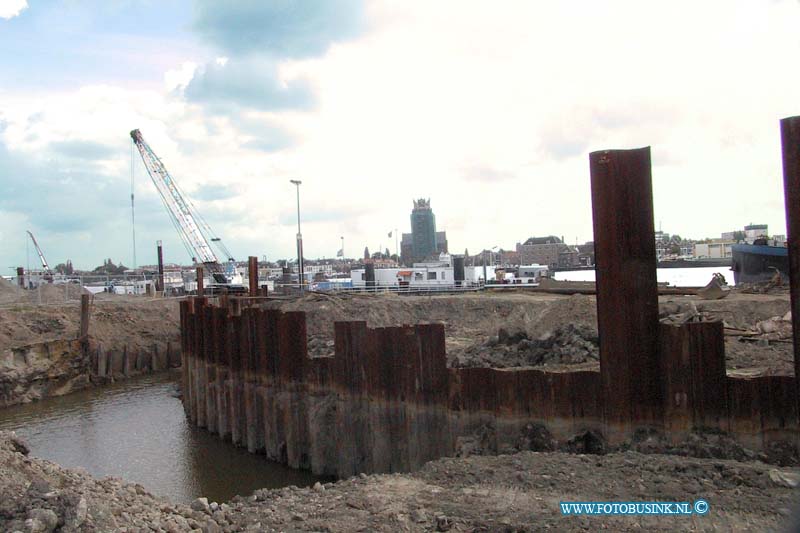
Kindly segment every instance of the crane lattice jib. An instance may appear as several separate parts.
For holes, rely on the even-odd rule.
[[[138,129],[129,132],[141,156],[149,174],[171,216],[176,224],[184,239],[194,251],[196,260],[209,266],[213,265],[220,267],[219,262],[206,237],[202,232],[188,203],[183,197],[173,179],[161,161],[144,140]]]
[[[52,273],[43,253],[31,231],[27,231],[28,235],[29,235],[40,258],[42,265],[44,274],[50,274]]]

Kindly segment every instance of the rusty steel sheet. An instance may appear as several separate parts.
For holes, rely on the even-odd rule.
[[[248,261],[249,293],[251,297],[259,296],[258,285],[258,262],[257,257],[253,256],[249,256]]]
[[[280,314],[278,322],[278,343],[280,356],[278,360],[278,376],[284,383],[292,381],[297,382],[303,381],[305,374],[307,355],[307,338],[305,318],[305,313],[299,312],[288,312]]]
[[[800,116],[785,118],[780,122],[785,206],[789,260],[791,305],[794,348],[794,357],[795,377],[800,380]],[[794,400],[800,404],[800,396]],[[800,385],[796,388],[800,392]]]
[[[601,371],[551,371],[540,369],[447,368],[443,325],[439,324],[370,328],[363,321],[335,323],[335,357],[312,358],[307,354],[305,313],[243,308],[240,316],[207,304],[203,297],[181,303],[182,345],[186,345],[184,377],[184,404],[189,420],[236,443],[293,466],[314,467],[313,460],[326,462],[323,470],[344,472],[405,469],[442,455],[454,453],[458,437],[490,423],[496,430],[489,446],[511,442],[531,421],[545,424],[556,438],[563,440],[587,429],[622,435],[618,418],[604,424],[606,404],[620,405],[620,399],[608,395]],[[795,438],[798,430],[795,377],[769,376],[746,379],[725,376],[723,325],[717,321],[678,325],[659,325],[658,373],[664,428],[672,434],[711,427],[731,431],[744,444],[764,449],[770,440]],[[332,393],[337,401],[331,423],[344,436],[329,446],[315,438],[312,426],[321,420],[309,406]],[[652,425],[653,419],[626,418],[626,429]]]
[[[204,295],[204,288],[203,267],[196,267],[196,279],[197,287],[196,294],[201,297]]]
[[[658,355],[658,296],[651,174],[650,148],[596,151],[590,154],[590,168],[596,267],[598,323],[600,346],[600,363],[604,402],[604,422],[623,428],[636,424],[660,424],[662,408]]]
[[[366,390],[366,384],[364,378],[363,363],[366,346],[364,341],[367,334],[367,326],[365,321],[356,321],[352,322],[334,322],[335,344],[334,371],[334,383],[340,388],[354,394],[363,394]]]
[[[724,331],[722,322],[702,322],[677,325],[661,324],[660,339],[662,389],[664,397],[664,424],[667,431],[689,432],[693,429],[713,428],[727,431],[729,424],[729,417],[724,345]]]

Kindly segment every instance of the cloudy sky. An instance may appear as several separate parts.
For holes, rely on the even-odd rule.
[[[107,257],[131,265],[131,129],[138,128],[238,260],[253,254],[273,260],[294,255],[296,205],[291,179],[301,179],[301,210],[306,257],[334,257],[344,235],[347,256],[394,245],[389,230],[408,231],[412,198],[430,197],[439,229],[447,229],[451,251],[497,246],[508,249],[531,235],[563,235],[569,243],[592,239],[588,152],[601,149],[652,146],[656,225],[685,237],[717,236],[751,222],[769,224],[772,233],[785,233],[778,120],[800,113],[800,1],[623,2],[360,0],[213,2],[209,0],[119,0],[91,1],[0,0],[0,269],[35,262],[24,231],[33,230],[52,265],[70,258],[78,267],[94,267]],[[190,261],[137,154],[133,165],[138,263],[155,263],[155,240],[163,239],[167,261]]]

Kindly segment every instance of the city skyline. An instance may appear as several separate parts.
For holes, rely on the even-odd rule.
[[[800,18],[800,4],[794,0],[766,4],[677,2],[655,7],[634,2],[586,3],[580,9],[535,2],[509,3],[504,9],[470,2],[401,3],[342,0],[283,8],[278,4],[221,6],[211,2],[182,0],[163,6],[143,2],[88,4],[0,2],[0,76],[0,253],[3,268],[37,263],[25,230],[32,230],[52,265],[71,259],[77,268],[92,268],[106,259],[132,264],[130,212],[131,152],[128,131],[138,127],[235,257],[291,258],[295,245],[296,206],[290,179],[299,179],[305,256],[334,258],[344,235],[346,256],[358,257],[365,246],[395,249],[385,234],[408,231],[408,208],[413,198],[433,198],[440,227],[447,229],[450,251],[510,248],[536,230],[563,235],[569,244],[592,240],[588,152],[601,149],[652,145],[655,218],[671,233],[701,238],[756,222],[769,224],[772,234],[785,234],[778,119],[799,113],[794,92],[800,73],[786,67],[800,50],[795,29]],[[187,263],[189,259],[139,160],[133,159],[138,263],[154,263],[156,240],[164,240],[165,261]],[[641,23],[658,16],[658,26]]]

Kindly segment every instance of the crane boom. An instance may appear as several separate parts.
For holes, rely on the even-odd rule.
[[[35,238],[31,231],[28,230],[27,232],[31,239],[38,254],[42,264],[43,270],[46,275],[52,275],[52,272],[46,260],[44,255]]]
[[[208,238],[203,232],[191,205],[183,196],[177,185],[158,156],[153,151],[143,138],[140,130],[136,129],[129,133],[141,156],[149,175],[157,189],[183,241],[194,252],[194,260],[207,266],[217,279],[224,270],[213,250]]]

